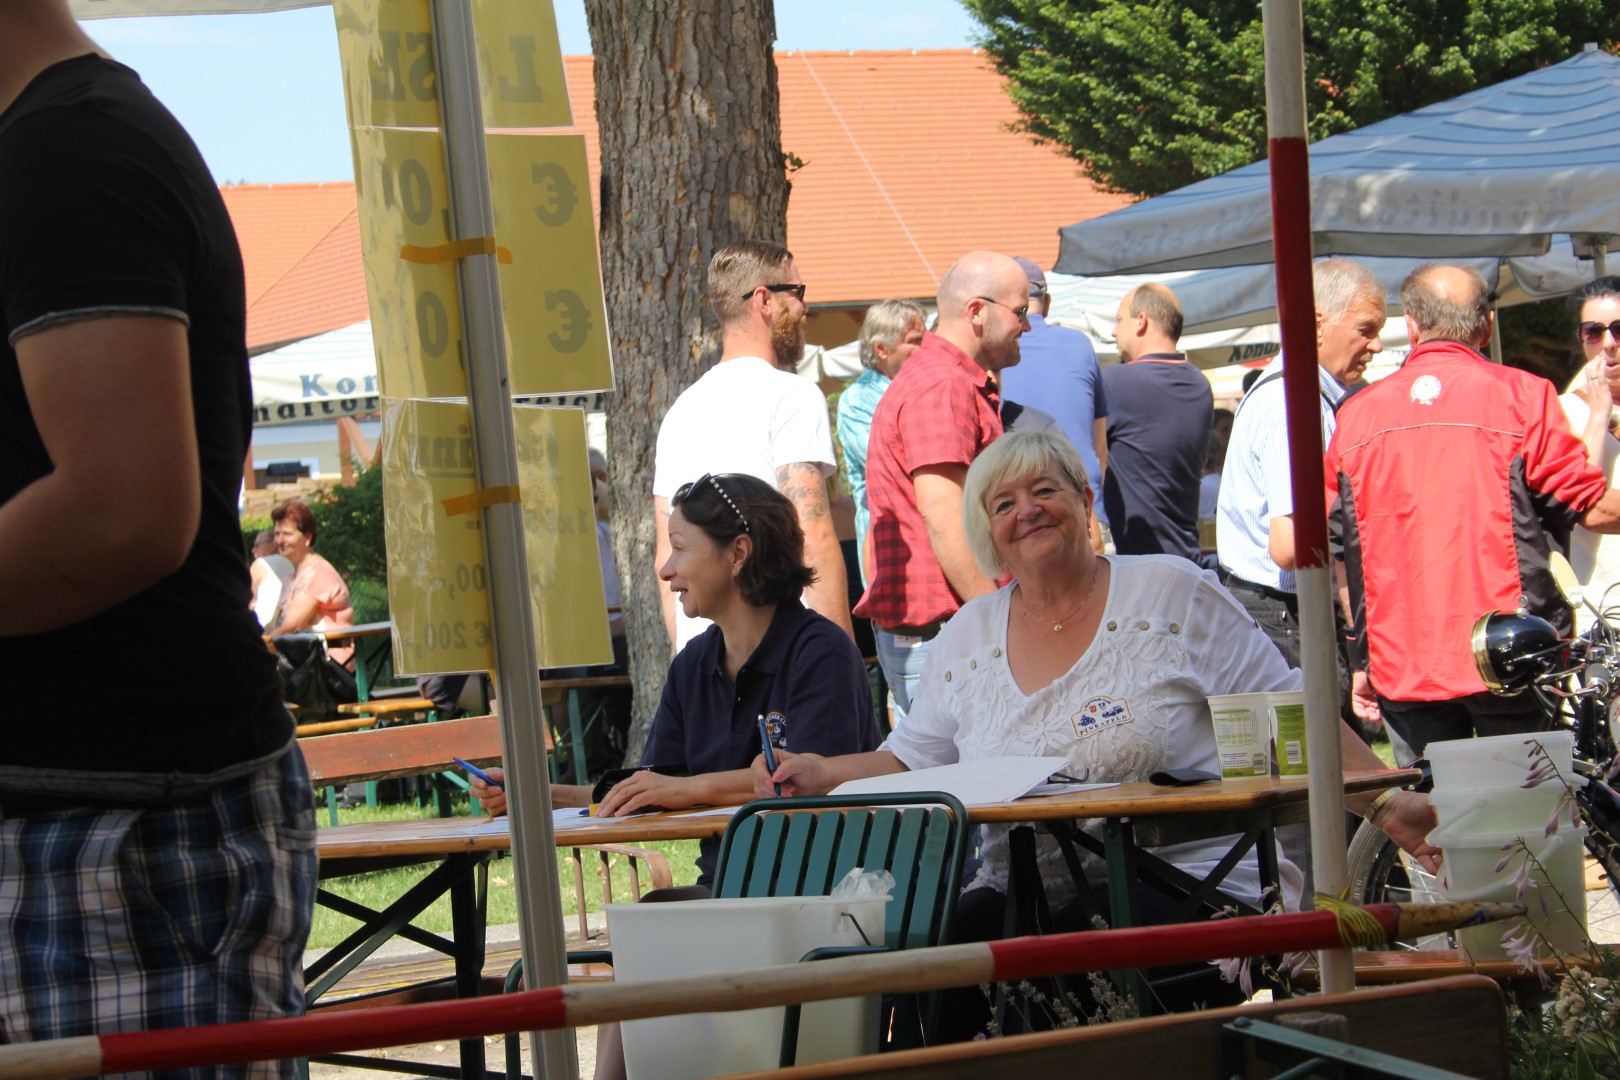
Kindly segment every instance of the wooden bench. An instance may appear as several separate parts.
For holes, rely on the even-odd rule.
[[[337,711],[341,714],[352,716],[369,716],[377,718],[393,717],[410,714],[418,714],[430,717],[435,713],[438,707],[434,700],[418,697],[401,697],[375,698],[365,701],[337,705]]]
[[[1464,958],[1457,949],[1394,949],[1390,950],[1358,950],[1355,954],[1355,979],[1358,986],[1382,986],[1410,983],[1468,975],[1485,976],[1497,982],[1525,986],[1539,982],[1539,975],[1511,960],[1500,960],[1477,962]],[[1314,989],[1317,984],[1317,971],[1307,970],[1291,980],[1295,988]],[[1566,957],[1565,962],[1574,967],[1592,967],[1597,963],[1582,957]],[[1620,948],[1620,946],[1599,946],[1606,949]]]
[[[828,1080],[841,1077],[896,1080],[982,1080],[987,1076],[1014,1076],[1022,1080],[1065,1080],[1080,1075],[1216,1080],[1277,1075],[1286,1065],[1257,1059],[1259,1040],[1247,1042],[1227,1027],[1246,1020],[1295,1025],[1361,1048],[1481,1080],[1505,1080],[1508,1076],[1507,1015],[1501,988],[1485,977],[1464,977],[1114,1023],[1046,1033],[984,1040],[742,1075],[732,1080]],[[1234,1068],[1228,1056],[1235,1050],[1245,1059]],[[1340,1075],[1325,1066],[1310,1075]]]
[[[314,786],[339,786],[353,782],[442,773],[455,769],[454,756],[484,767],[501,761],[501,728],[497,715],[470,718],[323,736],[299,742]],[[321,1007],[369,1007],[448,998],[456,994],[450,959],[435,954],[397,958],[369,957],[321,999]],[[666,858],[659,852],[619,844],[569,849],[574,873],[573,890],[579,912],[577,933],[569,936],[571,948],[602,947],[585,920],[586,852],[594,852],[605,899],[611,897],[613,870],[626,863],[636,897],[647,887],[666,887],[673,883]],[[486,962],[481,986],[485,992],[498,992],[516,954],[515,948],[509,957],[496,951]],[[602,965],[572,965],[569,978],[590,981],[611,977]]]
[[[629,675],[608,675],[573,678],[541,679],[542,702],[550,717],[550,708],[566,700],[568,717],[568,746],[572,783],[587,784],[585,734],[587,728],[601,719],[602,705],[598,705],[589,720],[584,719],[580,703],[580,690],[604,690],[631,687],[632,681]],[[560,782],[561,776],[554,760],[552,779]],[[561,739],[563,732],[558,728],[556,738]]]

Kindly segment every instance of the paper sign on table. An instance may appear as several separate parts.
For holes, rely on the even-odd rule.
[[[831,795],[876,795],[901,792],[942,791],[955,796],[968,805],[1011,802],[1046,781],[1049,776],[1067,767],[1068,761],[1061,757],[998,757],[865,778],[846,782],[833,789]]]

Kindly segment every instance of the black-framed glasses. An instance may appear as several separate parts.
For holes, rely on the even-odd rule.
[[[718,478],[711,473],[706,473],[697,480],[682,486],[675,492],[672,503],[677,505],[685,501],[706,483],[710,484],[737,516],[742,524],[743,530],[751,535],[751,527],[746,517],[732,498],[719,483]]]
[[[1601,342],[1606,331],[1620,343],[1620,319],[1606,324],[1590,321],[1580,323],[1577,332],[1580,340],[1589,345],[1594,345]]]
[[[807,287],[805,283],[777,283],[763,285],[742,295],[743,300],[750,298],[758,288],[763,288],[772,293],[793,293],[800,302],[804,302]]]
[[[977,296],[976,298],[991,304],[1005,308],[1020,320],[1027,319],[1030,308],[1028,301],[1022,307],[1015,307],[986,296]]]

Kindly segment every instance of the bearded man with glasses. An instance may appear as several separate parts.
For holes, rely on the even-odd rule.
[[[833,523],[826,479],[836,467],[826,400],[817,384],[795,373],[804,350],[805,286],[787,249],[774,243],[752,240],[726,245],[713,255],[708,271],[709,301],[721,325],[722,349],[718,362],[678,397],[662,421],[657,441],[653,490],[657,538],[656,568],[668,561],[670,500],[680,485],[704,473],[746,473],[774,486],[794,504],[805,539],[805,560],[816,576],[804,595],[805,604],[853,635],[843,555]],[[673,593],[661,591],[666,625],[676,651],[710,624],[677,610]]]

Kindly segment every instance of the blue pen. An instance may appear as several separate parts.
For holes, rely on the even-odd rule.
[[[504,791],[504,783],[492,777],[481,769],[458,757],[452,757],[453,762],[468,773],[482,780],[488,785],[498,789]]]
[[[769,737],[764,715],[760,713],[757,720],[762,746],[763,754],[770,772],[774,775],[777,768],[777,761]],[[781,797],[781,786],[778,782],[773,785],[776,796]]]

